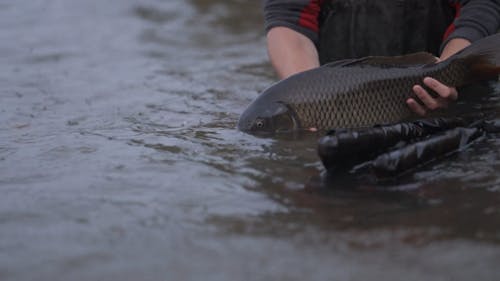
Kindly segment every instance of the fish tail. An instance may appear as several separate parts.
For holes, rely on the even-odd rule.
[[[463,85],[468,84],[483,80],[497,78],[500,73],[500,33],[480,39],[461,51],[449,58],[451,61],[455,60],[467,68],[467,73],[464,78]]]

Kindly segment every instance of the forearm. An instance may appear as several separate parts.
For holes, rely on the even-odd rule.
[[[269,57],[274,68],[281,79],[288,77],[299,72],[314,68],[319,66],[319,62],[318,53],[315,46],[311,40],[305,36],[287,27],[273,27],[267,34],[267,45]]]
[[[460,38],[468,40],[469,42],[473,42],[482,38],[496,33],[500,26],[500,0],[457,0],[458,5],[457,16],[447,32],[447,36],[442,46],[443,54],[444,52],[444,47],[452,40]]]
[[[442,51],[440,58],[441,61],[446,59],[463,49],[471,44],[469,40],[461,38],[454,38],[447,42]]]

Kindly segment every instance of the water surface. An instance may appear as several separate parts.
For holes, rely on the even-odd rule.
[[[112,1],[33,0],[0,2],[0,280],[402,280],[493,280],[497,280],[500,273],[500,140],[490,137],[451,157],[420,168],[394,182],[381,184],[352,177],[322,178],[323,169],[316,155],[317,135],[293,140],[256,138],[234,130],[238,116],[256,95],[276,79],[267,61],[259,2],[241,1],[192,0],[188,1],[132,0]]]

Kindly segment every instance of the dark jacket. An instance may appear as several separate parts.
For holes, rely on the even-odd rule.
[[[438,36],[442,47],[450,40],[454,38],[463,38],[472,42],[497,32],[500,25],[500,0],[473,0],[455,1],[441,0],[448,7],[452,14],[445,26],[441,30],[433,31],[443,33]],[[290,28],[304,35],[314,42],[320,48],[321,44],[320,34],[323,27],[325,16],[325,9],[332,3],[341,1],[317,0],[264,0],[263,6],[265,18],[265,26],[267,31],[274,27],[281,26]],[[393,3],[387,7],[407,6],[410,5],[411,0],[382,1],[388,3]],[[347,4],[355,2],[362,3],[375,3],[370,1],[350,0],[344,0]],[[433,8],[432,1],[427,1],[429,10]],[[381,34],[388,31],[382,30],[376,30],[373,32]],[[430,51],[436,53],[434,50],[416,50],[419,51]],[[419,2],[412,0],[419,5],[424,2]],[[351,28],[350,32],[357,32]],[[388,13],[391,17],[395,15]],[[342,30],[349,30],[348,26],[347,28]],[[408,32],[407,28],[404,32]]]

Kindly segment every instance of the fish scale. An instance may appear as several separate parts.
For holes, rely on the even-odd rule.
[[[500,72],[500,33],[478,41],[444,61],[437,63],[433,55],[426,53],[418,53],[395,57],[370,57],[340,61],[294,75],[267,88],[242,114],[238,123],[239,130],[249,132],[281,132],[308,129],[326,130],[337,128],[354,128],[408,121],[419,117],[410,111],[405,101],[411,97],[416,98],[412,89],[414,85],[421,84],[425,77],[432,77],[448,86],[459,87],[478,81],[497,77]]]
[[[328,89],[321,85],[325,85],[324,81],[312,79],[306,84],[311,93],[308,103],[301,102],[306,98],[304,96],[294,95],[284,99],[295,110],[299,116],[303,116],[301,125],[305,127],[329,128],[340,127],[365,126],[375,123],[385,123],[410,117],[411,113],[405,103],[405,99],[412,96],[411,87],[423,78],[426,73],[417,74],[416,70],[404,69],[407,74],[405,80],[395,76],[395,70],[387,70],[375,73],[370,68],[356,70],[350,73],[346,71],[331,71],[331,80],[346,81],[351,77],[352,83],[345,83],[334,89]],[[352,77],[364,77],[364,79],[353,80]],[[300,91],[305,93],[304,88],[299,88]],[[324,114],[324,112],[331,112],[334,114]],[[378,90],[382,94],[375,95]],[[335,96],[331,96],[331,92],[335,92]]]

